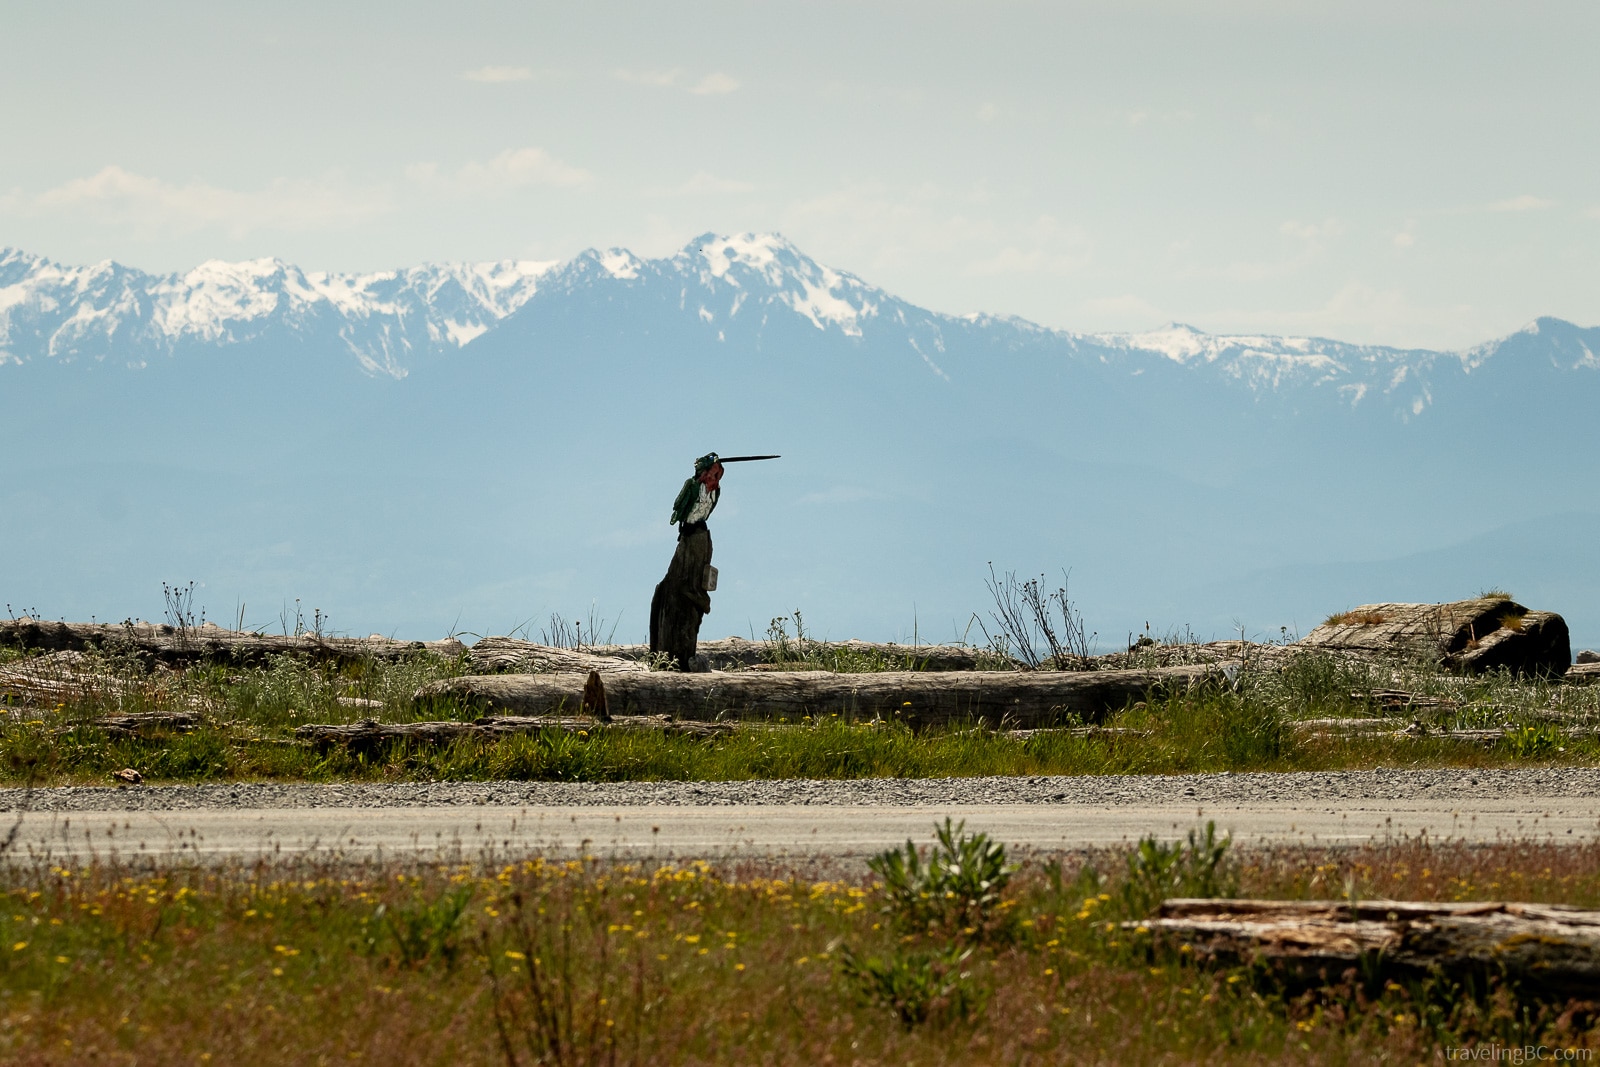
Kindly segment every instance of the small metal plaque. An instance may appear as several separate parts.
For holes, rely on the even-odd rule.
[[[705,591],[709,592],[717,590],[718,572],[716,567],[708,564],[705,569],[704,586]]]

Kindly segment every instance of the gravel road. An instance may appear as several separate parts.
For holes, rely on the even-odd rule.
[[[1023,777],[705,782],[587,783],[467,782],[355,784],[221,784],[143,787],[65,787],[32,790],[0,789],[0,812],[24,806],[35,812],[114,811],[176,811],[194,809],[398,808],[486,805],[512,807],[751,806],[936,807],[982,805],[1151,805],[1196,803],[1242,805],[1409,801],[1453,802],[1600,798],[1600,768],[1452,769],[1137,776]]]
[[[1483,842],[1511,838],[1581,842],[1600,838],[1600,769],[1374,771],[1277,774],[589,784],[511,783],[236,785],[10,790],[0,793],[0,808],[22,810],[9,861],[81,862],[113,855],[137,860],[307,856],[344,860],[379,856],[466,859],[530,854],[765,858],[853,863],[909,838],[927,840],[936,821],[953,817],[1014,847],[1048,852],[1129,843],[1148,833],[1174,840],[1209,818],[1242,845],[1359,843],[1410,836]]]

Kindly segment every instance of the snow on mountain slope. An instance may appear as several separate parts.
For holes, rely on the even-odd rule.
[[[758,303],[779,304],[804,317],[819,329],[838,328],[845,336],[860,337],[862,321],[876,316],[887,295],[852,275],[817,264],[781,236],[748,234],[726,238],[707,233],[693,242],[670,260],[676,271],[696,274],[703,287],[715,293],[720,284],[735,292],[727,313],[731,318],[753,292]]]
[[[367,274],[308,273],[273,258],[233,263],[211,260],[181,275],[151,275],[110,262],[70,268],[10,248],[0,252],[0,363],[36,360],[116,362],[138,367],[185,344],[230,345],[278,334],[302,340],[336,339],[369,373],[404,377],[406,357],[419,351],[460,348],[526,303],[553,263],[528,261],[436,265]]]
[[[402,377],[418,355],[456,351],[509,320],[533,301],[562,304],[576,313],[605,316],[612,327],[648,331],[660,323],[619,319],[618,288],[652,295],[633,315],[681,314],[714,342],[728,342],[735,329],[757,337],[771,325],[814,330],[871,354],[912,350],[938,378],[956,381],[983,373],[975,362],[953,359],[955,352],[1034,350],[1052,358],[1094,361],[1136,375],[1152,372],[1204,375],[1262,396],[1310,392],[1349,407],[1379,403],[1405,420],[1419,416],[1434,400],[1436,384],[1537,349],[1566,371],[1600,370],[1600,332],[1544,318],[1516,334],[1458,353],[1351,344],[1321,338],[1209,334],[1178,323],[1142,333],[1087,334],[1049,329],[1018,318],[981,314],[951,317],[909,304],[849,273],[821,265],[779,234],[706,234],[666,258],[644,259],[625,249],[588,250],[563,263],[523,261],[438,265],[364,274],[309,272],[275,259],[205,263],[182,275],[151,275],[110,262],[71,268],[15,250],[0,250],[0,364],[40,360],[118,362],[138,367],[183,345],[229,345],[279,336],[350,353],[368,374]]]
[[[1462,354],[1347,343],[1319,338],[1258,335],[1212,335],[1176,322],[1159,329],[1135,334],[1096,334],[1079,339],[1103,350],[1103,358],[1161,358],[1188,368],[1207,368],[1260,394],[1301,387],[1332,389],[1344,403],[1354,407],[1370,397],[1385,397],[1406,415],[1417,416],[1433,401],[1429,383],[1437,368],[1467,370],[1467,361]]]

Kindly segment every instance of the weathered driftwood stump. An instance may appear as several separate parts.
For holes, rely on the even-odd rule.
[[[680,670],[694,670],[699,629],[703,618],[711,609],[707,578],[712,557],[712,540],[705,522],[681,524],[676,550],[666,575],[656,588],[652,601],[650,617],[650,650],[655,653],[664,653],[674,661]]]
[[[1506,597],[1484,597],[1476,599],[1438,604],[1385,603],[1366,605],[1333,616],[1297,643],[1302,646],[1359,653],[1436,658],[1445,667],[1469,674],[1504,668],[1523,675],[1562,676],[1572,663],[1568,627],[1559,614],[1530,610]]]
[[[1292,977],[1313,981],[1337,980],[1346,968],[1362,963],[1388,974],[1425,974],[1437,968],[1451,974],[1499,974],[1567,996],[1600,992],[1600,912],[1556,905],[1497,902],[1471,903],[1412,902],[1379,900],[1341,901],[1275,901],[1242,899],[1175,899],[1164,901],[1154,918],[1125,926],[1146,928],[1155,936],[1187,944],[1197,955],[1227,962],[1268,962]]]
[[[1147,697],[1201,683],[1224,684],[1228,675],[1219,665],[1198,665],[1152,669],[1079,672],[893,672],[844,674],[818,671],[703,673],[649,672],[607,674],[603,685],[611,715],[664,714],[680,720],[710,721],[724,718],[797,721],[836,713],[850,718],[896,720],[916,726],[977,721],[995,727],[1032,728],[1054,726],[1070,720],[1092,723]],[[416,691],[417,701],[455,701],[514,715],[570,714],[582,706],[589,675],[575,674],[510,674],[466,676],[431,683]]]

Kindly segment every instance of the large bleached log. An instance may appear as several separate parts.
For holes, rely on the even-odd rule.
[[[110,624],[52,622],[24,618],[0,621],[0,645],[40,651],[130,651],[164,663],[187,664],[207,659],[239,665],[256,664],[286,653],[300,654],[316,661],[357,662],[370,659],[395,660],[426,651],[453,658],[467,652],[463,643],[452,639],[431,642],[403,641],[377,636],[361,638],[319,636],[309,633],[298,636],[278,636],[222,629],[212,625],[181,628],[165,624],[136,623]]]
[[[576,716],[504,716],[482,718],[472,722],[442,721],[403,723],[380,723],[373,719],[347,724],[308,724],[296,728],[295,735],[298,740],[322,746],[338,745],[350,748],[370,749],[392,741],[403,740],[435,744],[466,738],[493,740],[517,734],[537,733],[548,730],[571,733],[604,731],[654,731],[695,736],[715,736],[730,732],[733,724],[682,722],[671,721],[664,716],[614,716],[604,724],[592,718]]]
[[[1425,973],[1436,967],[1449,972],[1500,973],[1565,994],[1591,994],[1600,990],[1600,912],[1563,906],[1504,902],[1458,903],[1386,901],[1295,901],[1174,899],[1163,902],[1155,917],[1127,927],[1147,926],[1152,933],[1189,945],[1198,955],[1231,962],[1270,961],[1309,978],[1323,971],[1336,980],[1343,969],[1362,961],[1396,973]]]
[[[852,718],[898,719],[916,726],[970,720],[1014,728],[1050,726],[1072,716],[1089,723],[1155,693],[1226,677],[1219,667],[1204,665],[1141,670],[1078,672],[895,672],[844,674],[817,671],[701,673],[653,672],[608,674],[605,686],[611,714],[659,714],[679,719],[709,721],[723,718],[786,719],[793,721],[837,713]],[[463,700],[475,706],[517,715],[570,714],[581,706],[586,674],[471,675],[428,684],[416,692],[417,700]]]

